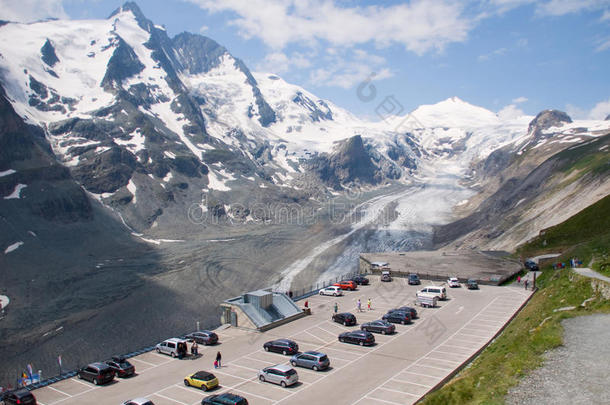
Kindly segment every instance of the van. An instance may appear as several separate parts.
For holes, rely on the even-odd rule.
[[[444,300],[447,298],[446,289],[445,287],[439,286],[428,286],[416,292],[416,296],[420,295],[420,294],[437,296],[440,300]]]
[[[172,357],[178,357],[180,353],[179,354],[179,349],[183,349],[183,354],[186,354],[187,341],[183,339],[177,338],[170,338],[156,345],[155,349],[157,353],[161,353],[169,355]]]

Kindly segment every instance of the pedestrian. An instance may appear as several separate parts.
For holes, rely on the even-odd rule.
[[[528,286],[528,281],[530,281],[526,279],[524,283],[525,287],[525,290],[527,290]]]
[[[308,306],[308,301],[306,300],[304,304],[304,306],[307,310]]]
[[[371,299],[370,297],[367,301],[367,307],[370,312],[371,309]]]
[[[216,357],[216,364],[217,368],[221,368],[221,356],[222,358],[220,351],[218,351]]]
[[[335,301],[334,308],[334,313],[336,314],[338,311],[338,305]]]
[[[196,356],[197,354],[198,356],[198,346],[196,341],[194,341],[191,347],[191,354]]]
[[[358,312],[362,312],[361,306],[361,302],[360,297],[357,301],[357,308]]]
[[[291,291],[289,291],[289,298],[291,298],[292,300],[293,296],[293,292]]]
[[[517,278],[517,282],[520,283],[521,282],[521,278],[520,274]]]

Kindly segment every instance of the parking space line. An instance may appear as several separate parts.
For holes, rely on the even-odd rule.
[[[244,366],[231,362],[229,363],[227,363],[227,364],[249,370],[254,371],[258,373],[259,370],[257,369],[252,368]],[[245,358],[245,356],[243,356],[237,359]]]
[[[387,403],[393,405],[403,405],[405,404],[397,403],[395,402],[382,399],[370,397],[368,395],[355,402],[354,405],[365,399],[372,399],[376,401],[381,401],[379,402]]]
[[[72,377],[74,378],[70,378],[70,380],[78,383],[84,386],[85,386],[90,389],[91,387],[91,385],[80,380],[81,379],[76,378]]]
[[[327,342],[320,338],[316,336],[307,330],[304,331],[304,332],[309,335],[318,340],[319,341],[321,341],[323,343],[327,343]]]
[[[460,339],[459,337],[455,337],[452,339],[457,340],[464,343],[470,344],[474,343],[472,341],[465,339]],[[455,346],[458,347],[460,346]],[[461,347],[464,348],[466,347]]]
[[[57,392],[70,398],[73,396],[60,390],[55,388],[50,385],[46,386],[56,392]]]
[[[184,405],[189,405],[189,404],[182,402],[172,398],[166,396],[159,393],[156,393],[152,395],[155,395],[161,397],[170,401],[178,403]]]
[[[261,399],[267,400],[273,402],[275,402],[276,401],[272,399],[261,395],[255,394],[252,393],[246,390],[237,388],[231,388],[234,390],[245,394],[249,396],[252,396],[257,397]],[[197,404],[201,403],[198,400]]]
[[[421,376],[431,378],[437,379],[440,377],[434,376],[433,376],[426,374],[418,372],[407,371],[405,370],[398,374],[405,373]],[[392,378],[395,379],[397,378]]]
[[[131,362],[131,360],[142,363],[152,366],[155,366],[155,364],[138,359],[134,357],[129,359]]]
[[[396,381],[398,382],[411,384],[421,386],[429,389],[433,387],[429,385],[426,385],[409,381],[405,380],[397,379],[398,378],[394,378],[389,381]]]
[[[462,353],[450,352],[444,351],[437,349],[433,352],[436,352],[444,354],[459,355],[463,355]]]
[[[476,348],[463,346],[452,344],[448,344],[449,347],[454,348],[466,350],[473,350]],[[457,354],[455,353],[450,353],[453,354]]]
[[[442,371],[448,371],[453,369],[453,367],[448,367],[450,368],[444,367],[444,368],[428,365],[430,364],[421,363],[417,362],[412,364],[407,368],[418,365],[423,366],[429,368],[436,369]]]
[[[460,335],[473,337],[481,339],[487,339],[487,337],[482,336],[478,335],[470,334],[462,332],[460,332]]]
[[[457,362],[452,360],[440,359],[428,356],[424,359],[430,360],[441,361],[450,363],[461,364],[461,362]]]
[[[410,393],[406,391],[398,390],[382,387],[378,387],[379,388],[377,389],[384,390],[401,394],[404,394],[416,397],[417,399],[420,395]]]

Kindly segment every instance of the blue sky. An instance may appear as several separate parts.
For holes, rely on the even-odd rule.
[[[401,1],[307,0],[139,0],[138,4],[146,16],[158,24],[164,24],[171,36],[183,31],[201,33],[221,43],[234,55],[244,60],[251,70],[273,72],[363,117],[373,117],[376,102],[363,102],[357,95],[358,85],[375,73],[373,81],[380,102],[384,96],[394,95],[407,110],[454,96],[506,115],[533,114],[547,108],[561,109],[578,118],[603,118],[610,113],[610,0],[423,0]],[[63,18],[105,18],[124,1],[105,0],[0,0],[0,18],[23,21],[52,16]]]

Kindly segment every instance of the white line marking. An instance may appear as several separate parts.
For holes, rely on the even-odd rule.
[[[142,360],[139,359],[134,357],[135,358],[131,358],[128,360],[132,360],[134,361],[139,362],[152,366],[156,366],[155,364]],[[163,364],[165,364],[164,362]]]
[[[377,389],[389,391],[402,394],[410,395],[416,397],[420,397],[420,395],[418,394],[413,394],[409,392],[400,390],[393,389],[382,387],[380,387]]]
[[[431,386],[413,382],[411,381],[394,378],[390,381],[396,381],[402,383],[406,383],[415,385],[424,387],[429,389],[433,387]]]
[[[178,403],[184,405],[189,405],[189,404],[182,402],[166,396],[159,393],[156,393],[152,395],[155,395],[161,397],[170,401]]]
[[[405,373],[421,376],[431,378],[435,378],[433,379],[438,380],[440,377],[429,375],[427,374],[409,371],[407,371],[405,370],[398,374]]]
[[[47,386],[47,387],[61,394],[71,398],[73,396],[60,390],[55,388],[50,385]]]

